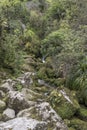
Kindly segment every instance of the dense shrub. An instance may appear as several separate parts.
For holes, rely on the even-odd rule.
[[[40,55],[40,41],[38,37],[35,33],[34,31],[30,30],[25,30],[24,35],[25,46],[25,50],[26,50],[28,54],[30,53],[34,55],[36,56],[34,57],[39,57]]]
[[[20,52],[17,45],[18,43],[18,38],[16,36],[8,34],[10,35],[7,35],[6,33],[5,38],[4,36],[1,40],[0,47],[0,65],[6,68],[7,68],[11,69],[15,71],[15,69],[18,69],[20,65],[21,57]]]
[[[81,36],[81,32],[79,31],[77,31],[77,32],[71,29],[69,25],[68,25],[66,21],[65,20],[65,24],[64,22],[61,23],[60,28],[60,29],[51,33],[43,40],[42,47],[42,54],[44,57],[48,57],[48,56],[52,58],[52,62],[53,66],[54,69],[56,74],[59,74],[61,71],[61,76],[66,79],[66,81],[65,85],[68,86],[73,89],[79,89],[81,85],[82,87],[83,85],[84,84],[80,82],[84,82],[82,76],[83,78],[83,74],[82,73],[84,73],[85,77],[86,76],[84,72],[83,72],[82,72],[82,68],[81,68],[84,64],[84,60],[85,56],[84,47],[85,40],[84,36]],[[80,75],[81,72],[81,76]]]

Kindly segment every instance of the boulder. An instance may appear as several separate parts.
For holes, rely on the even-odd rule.
[[[13,109],[7,108],[8,109],[4,110],[2,115],[3,117],[4,122],[5,121],[15,118],[15,111]]]
[[[10,91],[15,91],[13,90],[21,89],[23,87],[28,87],[33,83],[32,76],[35,74],[32,72],[27,72],[21,75],[21,76],[14,80],[10,79],[4,80],[2,85],[0,86],[0,90],[1,90],[6,93]],[[20,86],[19,87],[19,85],[20,85]],[[21,88],[20,89],[20,87],[21,87]]]
[[[0,112],[4,112],[3,111],[6,107],[6,103],[4,101],[0,100]]]
[[[16,112],[17,114],[18,111],[29,107],[29,102],[27,101],[22,93],[18,91],[10,91],[8,94],[8,107],[14,109]]]
[[[38,84],[41,85],[45,85],[45,81],[40,79],[38,79]]]
[[[33,74],[34,76],[34,73],[32,72],[27,72],[21,75],[21,76],[16,79],[16,81],[17,81],[25,87],[29,87],[33,82],[32,78],[31,78]]]
[[[32,118],[27,119],[26,117],[19,117],[21,118],[16,118],[8,121],[6,122],[0,123],[0,130],[47,130],[47,126],[46,122],[40,121],[34,120],[36,119],[30,119]]]
[[[12,90],[13,90],[12,85],[7,82],[6,82],[0,86],[0,90],[4,91],[6,93]]]
[[[41,94],[37,93],[32,90],[27,88],[23,88],[21,92],[26,99],[29,100],[34,100],[32,101],[36,100],[35,101],[42,96]]]
[[[51,129],[52,130],[58,130],[56,129],[61,130],[68,130],[66,126],[59,115],[57,115],[57,114],[52,108],[49,104],[48,102],[45,102],[38,104],[32,107],[31,107],[28,109],[23,110],[18,113],[17,117],[23,117],[32,118],[38,120],[43,121],[47,123],[48,129],[46,130],[50,129],[49,130]]]
[[[60,89],[56,89],[52,91],[48,99],[49,99],[50,103],[56,112],[64,119],[69,119],[76,113],[80,106],[79,105],[77,100],[75,96],[75,92],[73,92],[66,88],[62,88]]]

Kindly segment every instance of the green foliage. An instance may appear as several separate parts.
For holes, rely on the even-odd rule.
[[[25,30],[24,35],[24,41],[26,42],[25,45],[25,49],[28,53],[29,54],[30,53],[34,55],[36,56],[34,57],[38,57],[40,54],[40,42],[38,36],[31,30]]]
[[[73,84],[69,86],[72,86],[73,89],[76,89],[81,91],[86,88],[87,84],[87,63],[85,62],[87,62],[85,58],[84,57],[82,61],[80,60],[79,64],[76,69],[74,73],[73,72],[71,78],[72,76],[72,81],[71,84]],[[85,59],[85,60],[84,61],[84,59]],[[74,69],[74,68],[73,67],[73,69]],[[70,79],[70,81],[71,81],[71,80]]]
[[[86,107],[81,107],[83,108],[80,108],[77,114],[79,117],[81,119],[85,121],[87,120],[87,111]]]
[[[62,45],[63,41],[62,42],[61,35],[60,36],[59,31],[54,31],[56,32],[53,32],[50,34],[43,40],[42,45],[41,52],[42,50],[42,55],[44,56],[48,56],[51,55],[49,56],[56,55],[56,53],[60,53],[61,49],[62,49]]]
[[[63,2],[57,1],[59,2],[53,1],[53,2],[52,6],[49,7],[48,12],[48,17],[53,17],[51,18],[60,20],[62,17],[63,19],[66,13]]]
[[[17,68],[18,69],[20,65],[21,57],[20,52],[18,49],[18,46],[17,47],[18,42],[18,38],[16,36],[12,35],[5,35],[4,39],[1,39],[0,50],[0,65],[7,68],[12,68],[10,69],[15,70]],[[18,52],[16,51],[18,50]]]
[[[29,28],[33,28],[34,32],[41,38],[43,37],[45,28],[45,22],[43,14],[42,14],[37,10],[39,9],[35,10],[33,10],[33,9],[29,11],[30,14],[29,19],[29,23],[28,24],[30,25],[27,25],[31,27]]]
[[[20,83],[17,83],[16,86],[17,91],[21,91],[23,87]]]
[[[21,58],[22,60],[21,50],[19,49],[19,45],[21,41],[20,38],[21,36],[22,38],[23,33],[23,29],[21,23],[21,21],[24,21],[25,11],[26,11],[25,8],[24,3],[19,0],[15,0],[11,1],[7,0],[8,1],[4,0],[0,2],[0,66],[3,67],[10,69],[13,72],[17,71],[17,73],[20,69]],[[19,12],[19,16],[18,14]]]
[[[23,2],[22,2],[19,0],[15,0],[11,1],[7,0],[2,0],[4,1],[1,1],[0,5],[3,16],[7,18],[9,20],[13,19],[16,18],[14,19],[22,18],[22,21],[25,17],[25,11],[26,11],[24,6]]]
[[[83,36],[81,36],[82,31],[76,31],[70,28],[68,21],[64,20],[63,20],[60,25],[60,28],[58,30],[51,33],[43,40],[42,47],[42,54],[44,57],[48,57],[48,56],[52,58],[52,63],[53,69],[54,69],[56,74],[62,73],[61,74],[62,78],[65,78],[66,80],[65,85],[72,89],[79,89],[84,87],[86,82],[86,68],[85,61],[86,63],[84,48],[85,39],[83,34]],[[84,72],[83,69],[85,69],[85,70]],[[85,65],[85,68],[84,67]]]
[[[78,130],[86,130],[87,128],[87,123],[79,119],[75,118],[70,121],[70,126],[75,129]]]

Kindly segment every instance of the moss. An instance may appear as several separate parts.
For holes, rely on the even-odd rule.
[[[33,71],[33,67],[28,64],[23,64],[22,67],[23,72],[24,71],[29,71],[27,72],[32,71]]]
[[[39,121],[43,121],[42,113],[41,115],[40,112],[38,111],[39,110],[34,107],[33,107],[28,111],[27,111],[29,115],[30,118],[35,119]],[[49,122],[47,128],[47,130],[53,130],[55,126],[55,122],[52,121],[52,123]],[[49,120],[51,120],[50,118]],[[23,116],[23,115],[22,114],[22,116]]]
[[[77,118],[75,118],[71,120],[70,123],[70,127],[71,127],[77,130],[87,130],[87,122],[81,120]]]
[[[64,119],[64,122],[68,127],[70,123],[70,120],[66,119]]]
[[[2,121],[2,114],[0,112],[0,121]]]
[[[70,120],[66,119],[64,119],[64,123],[67,125],[68,129],[69,130],[77,130],[71,127],[69,127],[70,125]]]
[[[42,79],[46,79],[47,78],[46,69],[47,68],[44,67],[40,68],[40,69],[37,74],[38,78]]]
[[[66,102],[61,105],[62,106],[57,107],[57,114],[58,112],[60,116],[64,119],[70,119],[75,113],[76,109],[73,107],[72,106],[72,105]]]
[[[49,87],[43,86],[39,87],[36,87],[33,89],[39,93],[43,93],[43,94],[50,91],[48,88]],[[50,89],[51,89],[51,88],[50,87]]]
[[[37,114],[39,113],[37,113],[35,108],[32,108],[30,111],[31,115],[29,116],[33,119],[36,119],[40,121],[41,121],[42,118]]]
[[[71,127],[67,129],[70,130],[77,130]]]
[[[28,92],[30,93],[26,93],[26,96],[28,100],[36,101],[37,99],[41,99],[42,98],[42,94],[40,93],[35,92],[31,90],[31,91]]]
[[[83,87],[80,91],[79,90],[77,94],[79,102],[81,103],[79,104],[84,104],[87,108],[87,87],[83,86]]]
[[[75,99],[74,98],[72,93],[67,89],[64,89],[63,87],[63,91],[66,92],[67,98],[68,96],[71,101],[71,102],[68,101],[60,91],[60,87],[59,90],[57,89],[51,92],[51,93],[48,99],[49,99],[50,103],[57,113],[64,119],[70,119],[77,111],[79,107],[78,101]]]
[[[65,80],[64,78],[57,78],[53,76],[52,78],[47,78],[46,81],[50,83],[50,84],[55,86],[58,87],[59,87],[64,84]]]
[[[7,94],[3,99],[3,101],[7,103],[8,99],[8,98]]]
[[[51,123],[52,124],[48,124],[48,129],[46,130],[54,130],[55,124]]]
[[[1,100],[0,101],[0,112],[3,112],[4,111],[6,107],[6,103]]]
[[[59,78],[59,74],[57,73],[56,72],[56,71],[52,64],[52,60],[50,58],[49,60],[49,56],[46,60],[46,63],[39,65],[38,63],[38,68],[37,77],[41,79],[43,79],[50,84],[54,86],[60,86],[64,84],[65,80],[65,78]]]
[[[17,91],[21,91],[23,87],[20,83],[17,83],[16,87]]]
[[[78,110],[77,117],[78,115],[80,119],[85,120],[87,121],[87,108],[86,107],[82,107]]]

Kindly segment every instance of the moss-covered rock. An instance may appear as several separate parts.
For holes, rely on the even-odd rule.
[[[77,115],[78,115],[80,119],[85,120],[87,121],[87,108],[85,107],[81,107],[78,111]]]
[[[35,64],[35,61],[33,56],[26,55],[22,58],[24,58],[24,61],[21,68],[23,71],[27,71],[30,72],[34,71],[33,64]]]
[[[37,99],[42,97],[42,95],[41,94],[33,91],[33,90],[25,88],[23,88],[21,92],[25,98],[26,100],[30,100],[34,101],[39,100]]]
[[[57,89],[51,92],[50,96],[49,97],[50,102],[52,106],[60,116],[64,119],[70,119],[77,111],[79,107],[79,105],[77,99],[76,99],[74,94],[76,94],[72,92],[71,93],[69,89],[63,88],[61,89],[57,90],[59,89]]]
[[[46,94],[44,93],[49,93],[50,89],[51,91],[52,89],[45,86],[39,86],[41,87],[36,87],[33,89],[39,93]]]
[[[86,106],[87,108],[87,86],[86,88],[82,88],[84,89],[79,93],[79,98],[80,102]]]
[[[76,130],[87,130],[87,122],[81,120],[77,118],[75,118],[71,120],[70,123],[70,127],[74,128]]]
[[[0,112],[0,122],[2,119],[2,114]]]
[[[4,101],[0,100],[0,112],[2,112],[6,107],[6,103]]]
[[[0,99],[3,99],[5,97],[5,93],[1,90],[0,91]]]
[[[64,119],[64,123],[68,126],[68,130],[77,130],[75,129],[74,128],[70,126],[70,120],[68,119]]]
[[[38,78],[43,79],[47,79],[46,69],[47,68],[44,67],[40,68],[40,69],[37,74]]]
[[[75,130],[75,129],[71,127],[69,128],[67,129],[69,130]]]
[[[34,106],[27,109],[25,109],[21,111],[17,114],[17,117],[23,117],[32,118],[39,121],[45,121],[47,125],[47,130],[68,130],[66,125],[65,125],[63,120],[61,118],[52,108],[48,102],[43,102],[38,104],[37,104]],[[40,130],[42,130],[41,128]]]

